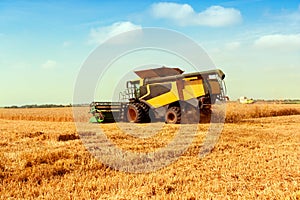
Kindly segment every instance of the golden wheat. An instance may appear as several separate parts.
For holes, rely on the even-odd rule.
[[[245,120],[247,123],[226,123],[218,143],[210,154],[201,159],[198,155],[206,131],[210,124],[198,124],[198,135],[189,148],[178,160],[169,166],[151,173],[132,174],[113,170],[91,156],[82,143],[78,136],[74,122],[69,117],[72,110],[65,108],[61,109],[42,109],[24,110],[22,120],[14,120],[20,109],[0,109],[0,199],[300,199],[300,161],[299,157],[300,115],[286,116],[279,115],[297,114],[293,109],[299,110],[299,106],[293,105],[256,105],[227,104],[227,117],[232,122]],[[173,138],[178,126],[172,125],[165,129],[161,129],[159,133],[151,138],[139,139],[125,134],[117,128],[116,124],[104,124],[100,126],[110,139],[123,150],[130,150],[134,152],[146,152],[163,147]],[[124,124],[125,128],[139,131],[142,127],[151,132],[154,126],[145,124],[139,125]],[[16,112],[16,115],[11,115],[8,111]],[[49,112],[53,117],[48,118]],[[238,115],[235,111],[240,111]]]
[[[266,103],[246,104],[242,104],[234,102],[230,102],[226,104],[226,122],[238,122],[247,119],[252,118],[269,117],[289,115],[300,115],[300,104],[276,104]],[[4,109],[0,109],[0,119],[17,120],[44,121],[57,122],[74,122],[73,109],[68,107],[69,108],[36,108]],[[76,121],[86,122],[92,114],[88,114],[89,108],[87,107],[79,107],[75,108],[77,118]]]
[[[247,104],[231,103],[227,103],[226,106],[226,122],[237,122],[241,121],[245,119],[253,118],[270,117],[280,116],[293,115],[299,115],[300,113],[300,105],[298,104],[273,104],[269,103],[269,104],[265,103],[265,104],[261,103],[253,104]]]
[[[74,121],[73,114],[73,108],[68,107],[66,108],[29,108],[7,109],[0,109],[0,119],[17,120],[41,121],[60,122],[72,122]],[[78,111],[79,114],[77,118],[78,121],[87,121],[90,116],[89,112],[88,114],[89,108],[87,107],[82,107],[78,108],[74,108]]]

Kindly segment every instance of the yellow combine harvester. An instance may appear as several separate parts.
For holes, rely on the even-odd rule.
[[[218,100],[223,101],[225,98],[224,84],[223,80],[225,77],[224,73],[219,69],[207,71],[185,74],[178,68],[172,68],[162,67],[160,68],[136,71],[134,72],[141,78],[136,80],[128,81],[126,90],[120,94],[120,102],[92,102],[90,106],[93,116],[90,121],[91,122],[127,121],[132,122],[139,123],[164,120],[167,123],[177,124],[195,117],[200,116],[200,113],[209,116],[211,111],[211,105]]]

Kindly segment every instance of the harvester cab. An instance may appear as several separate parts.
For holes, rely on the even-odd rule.
[[[185,120],[182,118],[191,118],[184,114],[187,113],[192,113],[192,115],[205,115],[209,118],[211,111],[211,105],[216,103],[216,101],[222,101],[226,98],[225,93],[226,93],[223,79],[225,78],[224,73],[219,69],[207,71],[184,74],[182,70],[178,68],[161,67],[161,68],[143,70],[135,71],[135,72],[141,79],[135,80],[127,81],[125,91],[121,93],[119,97],[120,101],[111,103],[105,102],[93,102],[90,107],[103,115],[103,122],[114,121],[127,121],[137,123],[142,123],[154,121],[163,121],[175,124],[180,123]]]
[[[119,100],[123,100],[127,101],[127,100],[131,102],[134,101],[140,97],[140,80],[130,80],[132,81],[127,81],[126,84],[126,88],[125,93],[123,93],[123,98],[120,98],[119,96]],[[122,93],[120,93],[121,94],[122,96]],[[127,91],[129,92],[126,92]]]

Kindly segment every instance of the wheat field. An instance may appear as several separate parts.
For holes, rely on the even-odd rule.
[[[243,105],[229,102],[226,106],[226,122],[219,140],[210,154],[200,159],[198,153],[210,124],[199,124],[196,136],[186,152],[179,159],[168,166],[153,172],[145,173],[129,173],[115,170],[101,163],[89,153],[80,138],[76,129],[71,108],[31,109],[0,109],[0,199],[300,199],[300,125],[300,105],[270,104],[259,104]],[[142,139],[126,135],[114,124],[99,124],[109,139],[125,151],[140,152],[154,151],[165,146],[171,141],[179,127],[175,125],[166,126],[162,123],[134,125],[127,123],[121,124],[128,130],[137,131],[141,129],[150,131],[156,126],[163,126],[160,132],[152,137]],[[88,112],[88,108],[82,108],[84,115]]]

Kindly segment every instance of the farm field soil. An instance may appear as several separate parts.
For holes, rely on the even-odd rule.
[[[198,124],[197,136],[186,152],[176,161],[169,166],[153,172],[136,174],[116,171],[106,166],[91,156],[80,139],[70,113],[70,108],[54,109],[25,110],[18,115],[24,115],[23,119],[15,118],[17,109],[0,109],[0,199],[238,199],[300,199],[300,115],[296,115],[300,106],[286,105],[247,105],[229,104],[227,111],[227,119],[231,118],[232,123],[225,123],[222,133],[217,144],[210,154],[200,159],[198,153],[209,124]],[[175,125],[166,126],[160,123],[136,125],[124,123],[124,127],[133,131],[143,129],[150,131],[157,126],[163,126],[160,133],[149,139],[131,137],[121,132],[116,124],[105,124],[101,125],[106,135],[122,149],[138,152],[146,152],[164,147],[171,141],[179,127]],[[41,116],[49,117],[45,121]],[[252,108],[257,109],[254,113]],[[237,107],[240,112],[236,111]]]

